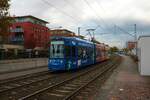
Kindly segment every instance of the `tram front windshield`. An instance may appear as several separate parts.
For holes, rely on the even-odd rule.
[[[51,41],[50,52],[50,58],[64,58],[64,42],[62,41]]]

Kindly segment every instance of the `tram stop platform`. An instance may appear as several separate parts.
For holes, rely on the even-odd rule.
[[[31,74],[37,73],[41,72],[46,71],[48,70],[47,66],[41,66],[41,67],[29,69],[24,70],[20,70],[6,73],[0,73],[0,81],[4,80],[8,80],[9,79],[18,77]]]
[[[97,92],[92,100],[150,100],[150,76],[140,76],[139,72],[138,71],[138,67],[137,63],[136,63],[128,56],[122,56],[122,60],[121,64],[117,67],[112,74],[105,82],[98,91],[98,94]]]
[[[44,71],[47,71],[48,69],[47,65],[48,61],[48,58],[30,58],[28,59],[22,59],[6,60],[0,60],[0,81],[3,80],[17,77],[30,74],[36,73]]]

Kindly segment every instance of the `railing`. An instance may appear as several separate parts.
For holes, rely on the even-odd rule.
[[[10,41],[15,42],[20,41],[24,41],[24,38],[22,37],[14,37],[10,38]]]
[[[19,50],[16,55],[15,51],[9,51],[1,50],[0,48],[0,60],[13,59],[19,59],[23,58],[21,59],[30,58],[48,58],[49,54],[48,55],[48,51],[39,51],[39,54],[37,55],[36,56],[35,51],[28,52],[24,50]]]
[[[23,32],[25,31],[21,28],[15,28],[17,29],[13,29],[10,31],[16,33],[19,32]]]

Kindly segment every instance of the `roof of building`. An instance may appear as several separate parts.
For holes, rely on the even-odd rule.
[[[136,43],[136,41],[129,41],[126,43]]]
[[[49,31],[67,31],[71,33],[75,33],[71,31],[66,29],[52,29]]]
[[[53,36],[55,37],[51,37],[51,39],[62,39],[73,40],[83,42],[92,43],[93,45],[93,42],[83,39],[82,39],[75,37],[65,37],[61,36],[63,37],[59,37],[55,36],[57,37]]]
[[[31,18],[44,22],[44,23],[48,23],[48,22],[39,18],[35,17],[31,15],[28,15],[24,16],[14,16],[14,18],[28,18],[26,17]]]
[[[142,35],[144,36],[139,36],[138,40],[140,40],[142,38],[146,37],[150,37],[150,35]]]

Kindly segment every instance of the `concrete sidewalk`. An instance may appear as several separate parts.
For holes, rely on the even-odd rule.
[[[98,94],[94,96],[95,97],[91,100],[150,100],[150,77],[146,76],[140,76],[137,69],[138,69],[138,67],[136,63],[129,57],[127,56],[123,56],[123,58],[122,62],[118,67],[113,73],[109,79],[103,84],[99,90]]]

